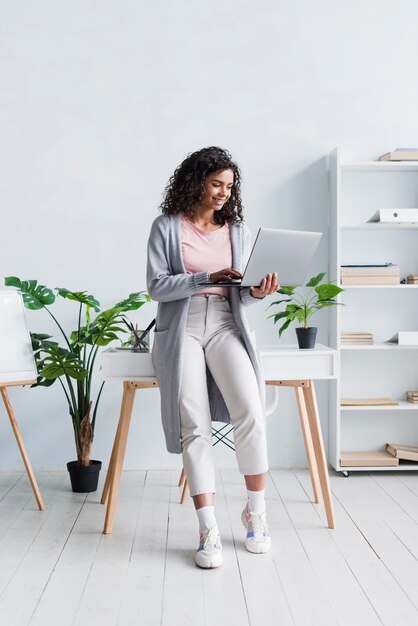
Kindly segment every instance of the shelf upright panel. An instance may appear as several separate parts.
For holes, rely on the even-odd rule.
[[[328,454],[331,465],[335,468],[339,467],[340,451],[340,358],[339,350],[340,306],[330,307],[329,316],[329,329],[328,346],[338,350],[337,357],[337,373],[336,380],[329,383],[329,408],[328,412],[329,418]],[[340,248],[340,159],[337,147],[329,154],[329,254],[328,273],[329,279],[339,283]]]

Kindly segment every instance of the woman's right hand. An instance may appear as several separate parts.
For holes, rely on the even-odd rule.
[[[225,268],[216,272],[210,273],[210,282],[212,283],[225,282],[229,281],[233,279],[238,279],[242,278],[242,274],[239,272],[231,268]]]

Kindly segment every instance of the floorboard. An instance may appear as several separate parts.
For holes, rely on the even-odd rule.
[[[269,554],[253,555],[244,550],[245,531],[240,519],[246,496],[243,478],[235,469],[217,471],[216,514],[224,549],[224,566],[208,571],[197,568],[193,562],[198,540],[198,524],[191,497],[181,506],[177,471],[124,471],[112,535],[102,535],[105,507],[99,503],[104,475],[97,493],[72,494],[66,471],[36,474],[47,509],[39,512],[25,473],[0,473],[0,621],[8,626],[212,626],[367,626],[418,623],[418,474],[381,473],[355,473],[346,478],[331,471],[331,481],[337,524],[335,531],[327,528],[324,506],[312,502],[312,488],[307,470],[271,470],[267,480],[267,510],[273,545]]]

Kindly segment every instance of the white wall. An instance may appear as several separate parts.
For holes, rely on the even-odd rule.
[[[243,170],[246,219],[253,230],[259,226],[326,230],[328,209],[326,155],[337,144],[346,159],[371,159],[396,146],[417,146],[417,111],[418,5],[412,0],[350,0],[291,0],[191,2],[81,1],[27,1],[3,0],[0,6],[0,177],[1,223],[0,275],[37,279],[45,285],[92,292],[106,308],[132,291],[145,289],[145,255],[147,235],[169,176],[187,153],[207,145],[227,146]],[[34,468],[59,468],[75,456],[70,419],[59,384],[49,389],[12,389],[10,393]],[[180,467],[180,458],[165,451],[159,414],[159,393],[147,390],[137,397],[126,461],[127,468]],[[278,411],[268,419],[271,466],[305,466],[305,457],[294,400],[289,390],[282,390]],[[104,391],[93,456],[107,461],[115,428],[121,391],[119,385],[107,384]],[[4,408],[0,405],[0,469],[22,467]],[[267,321],[264,302],[248,312],[260,344],[278,341],[274,327]],[[76,306],[64,300],[53,307],[68,330],[76,324]],[[32,331],[54,330],[45,312],[27,312]],[[326,382],[317,385],[324,428],[327,434]],[[313,270],[320,271],[327,268],[327,240],[325,236]],[[155,304],[144,307],[133,320],[145,325],[155,314]],[[219,464],[234,465],[233,455],[227,450],[218,450]],[[324,314],[320,322],[319,340],[327,341],[327,321]],[[293,329],[281,341],[294,342]]]

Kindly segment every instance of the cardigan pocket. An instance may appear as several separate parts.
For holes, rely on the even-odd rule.
[[[162,368],[166,366],[167,356],[167,350],[168,328],[167,330],[155,331],[154,333],[154,337],[152,353],[152,359],[155,366],[159,368]]]

